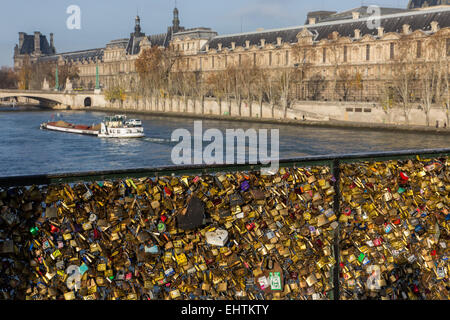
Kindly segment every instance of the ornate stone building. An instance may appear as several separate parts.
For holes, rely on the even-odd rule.
[[[410,0],[408,5],[408,9],[421,8],[432,6],[446,5],[450,5],[450,1],[448,0]]]
[[[268,70],[280,70],[288,68],[302,68],[303,76],[306,80],[296,86],[294,93],[298,99],[340,99],[334,89],[339,69],[345,69],[348,73],[361,78],[362,85],[345,100],[376,100],[379,91],[378,84],[398,61],[400,53],[398,48],[400,39],[407,38],[418,62],[425,61],[430,55],[429,50],[434,50],[426,44],[429,37],[437,33],[450,39],[450,6],[442,6],[449,1],[431,1],[431,5],[440,6],[412,9],[426,5],[423,1],[411,0],[407,9],[381,8],[379,20],[374,20],[366,6],[339,13],[332,11],[315,12],[308,14],[308,21],[302,26],[227,35],[220,35],[208,28],[186,29],[180,26],[179,13],[175,8],[173,23],[164,34],[146,36],[141,29],[139,16],[135,21],[135,29],[129,38],[110,41],[104,48],[56,54],[52,34],[49,43],[45,37],[36,32],[34,38],[23,33],[19,33],[19,44],[15,49],[15,66],[19,69],[25,55],[29,55],[34,62],[49,61],[61,64],[72,63],[79,68],[79,78],[74,84],[74,88],[94,89],[97,64],[98,66],[101,86],[105,88],[121,79],[128,88],[132,88],[137,78],[135,70],[135,61],[143,49],[156,45],[162,47],[172,44],[182,53],[181,63],[177,63],[175,69],[187,71],[199,71],[204,74],[225,69],[231,65],[252,64]],[[317,94],[311,86],[311,82],[314,77],[323,79],[322,90]],[[304,51],[303,58],[293,52],[299,48]]]

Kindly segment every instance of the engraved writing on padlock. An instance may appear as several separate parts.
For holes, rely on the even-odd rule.
[[[227,243],[228,239],[228,231],[221,229],[216,229],[218,230],[207,232],[205,235],[207,244],[218,246],[223,246]]]

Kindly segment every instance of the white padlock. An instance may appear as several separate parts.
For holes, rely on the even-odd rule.
[[[226,230],[218,229],[216,230],[211,232],[207,232],[205,235],[206,239],[206,242],[211,245],[220,246],[224,246],[228,240],[228,233]]]

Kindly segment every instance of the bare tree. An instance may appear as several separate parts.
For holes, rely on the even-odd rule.
[[[379,101],[383,111],[384,112],[386,117],[389,117],[390,114],[394,104],[394,91],[390,83],[386,82],[383,83],[383,84],[378,87],[378,91]]]
[[[438,83],[438,70],[436,65],[433,61],[432,63],[426,63],[422,66],[420,74],[420,82],[421,100],[423,105],[423,109],[426,117],[426,122],[427,126],[430,126],[430,112],[433,104],[435,100]]]
[[[310,79],[308,81],[308,90],[310,94],[310,98],[314,101],[318,100],[318,99],[325,88],[325,83],[326,83],[325,79],[321,74],[317,73],[313,75],[312,75]]]
[[[450,67],[450,41],[445,33],[441,31],[439,31],[430,37],[429,42],[430,54],[429,58],[431,61],[435,61],[435,68],[437,72],[436,100],[443,108],[446,115],[446,120],[447,126],[450,126],[450,77],[449,73]]]
[[[5,89],[15,89],[17,88],[18,80],[18,76],[16,72],[11,68],[4,66],[0,68],[0,88]]]
[[[209,90],[213,95],[214,96],[219,107],[219,111],[221,112],[222,108],[222,103],[224,96],[225,98],[226,90],[225,75],[223,71],[217,71],[209,74],[206,80],[207,87]]]
[[[312,65],[312,61],[315,61],[316,57],[316,51],[313,45],[311,44],[300,43],[296,43],[292,48],[292,55],[295,63],[294,64],[298,71],[298,82],[301,86],[304,93],[302,96],[302,99],[306,98],[305,92],[306,88],[305,84],[307,81]]]
[[[261,119],[263,116],[263,104],[266,98],[266,90],[268,82],[268,78],[267,71],[263,69],[258,69],[258,73],[254,83],[255,87],[255,95],[258,101],[259,105],[259,115]]]
[[[397,43],[397,49],[396,56],[393,63],[391,65],[391,74],[392,86],[396,95],[396,101],[402,110],[407,124],[409,123],[409,115],[412,108],[412,100],[414,96],[414,85],[416,76],[415,64],[411,57],[410,42],[407,35],[403,35]]]

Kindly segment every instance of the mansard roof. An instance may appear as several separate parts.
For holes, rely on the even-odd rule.
[[[370,29],[368,26],[370,17],[364,18],[322,22],[316,24],[254,32],[218,36],[213,38],[209,43],[209,49],[218,49],[218,44],[221,43],[223,48],[232,48],[231,43],[234,42],[236,46],[245,46],[245,41],[249,40],[251,45],[260,46],[261,39],[265,39],[267,44],[271,44],[276,45],[278,37],[282,38],[283,43],[296,43],[298,33],[305,28],[309,30],[313,35],[314,42],[329,38],[334,31],[338,32],[340,36],[344,36],[354,38],[354,30],[359,28],[362,37],[367,34],[375,36],[379,33],[376,27]],[[412,31],[418,30],[431,31],[430,23],[436,20],[441,28],[450,27],[450,8],[438,8],[440,9],[419,10],[410,11],[402,13],[385,15],[380,17],[380,26],[384,28],[384,33],[393,32],[402,32],[404,23],[410,25]]]
[[[83,50],[79,51],[63,53],[59,54],[44,56],[39,58],[39,61],[44,62],[56,62],[61,56],[63,60],[70,62],[97,61],[103,61],[104,51],[102,47],[97,49]]]
[[[35,37],[33,33],[33,35],[29,35],[25,34],[24,37],[24,41],[22,46],[20,49],[19,54],[32,54],[35,50]],[[42,54],[54,54],[53,50],[50,46],[48,41],[45,35],[40,35],[40,49]]]
[[[332,14],[316,22],[325,22],[342,20],[353,19],[353,12],[358,12],[361,18],[369,16],[374,13],[370,11],[368,6],[363,6],[356,8],[337,13]],[[392,14],[400,13],[409,11],[407,9],[397,8],[379,7],[380,12],[379,12],[381,16]]]

